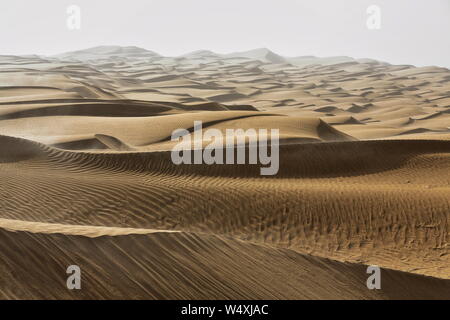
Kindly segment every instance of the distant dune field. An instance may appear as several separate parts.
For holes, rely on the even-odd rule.
[[[285,58],[265,49],[222,55],[203,50],[177,57],[164,57],[142,48],[105,46],[50,57],[30,56],[0,56],[0,298],[5,299],[355,299],[450,299],[450,69],[393,65],[368,59],[303,57]],[[260,176],[260,164],[174,165],[170,152],[176,143],[170,139],[174,129],[185,128],[195,138],[194,120],[225,134],[227,129],[279,129],[279,172],[273,176]],[[66,289],[66,267],[73,264],[81,266],[83,290]],[[366,286],[368,265],[382,267],[382,289],[370,291]]]

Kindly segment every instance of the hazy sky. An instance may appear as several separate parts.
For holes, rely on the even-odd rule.
[[[208,49],[222,53],[266,47],[284,56],[314,55],[321,56],[347,55],[357,58],[374,58],[393,63],[405,63],[417,65],[437,65],[450,67],[450,0],[230,0],[69,0],[12,0],[8,1],[2,0],[0,4],[0,54],[54,54],[101,45],[133,45],[143,47],[165,55],[177,55],[200,49]],[[381,10],[381,30],[369,30],[366,25],[367,16],[366,9],[371,5],[378,5]],[[66,10],[69,5],[78,5],[81,9],[81,30],[69,30],[66,24],[68,16]]]

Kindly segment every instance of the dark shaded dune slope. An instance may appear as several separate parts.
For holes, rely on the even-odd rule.
[[[141,101],[135,100],[113,100],[91,99],[49,99],[47,100],[34,100],[28,101],[0,103],[7,106],[20,106],[13,108],[19,110],[5,111],[0,110],[0,120],[35,117],[58,116],[79,116],[110,117],[147,117],[167,113],[176,112],[199,111],[216,111],[225,110],[248,111],[257,111],[254,107],[247,105],[236,105],[228,106],[217,103],[206,103],[189,106],[178,103]]]
[[[83,167],[89,164],[93,169],[97,167],[105,170],[117,168],[127,171],[147,172],[159,172],[186,175],[195,174],[209,176],[220,176],[234,178],[258,178],[262,179],[293,178],[326,178],[364,175],[396,169],[401,167],[414,157],[429,154],[443,154],[450,153],[450,142],[435,140],[385,140],[381,141],[352,141],[292,144],[280,145],[279,161],[280,165],[277,175],[265,177],[260,175],[260,168],[265,166],[260,164],[200,165],[182,164],[177,166],[172,163],[170,151],[119,153],[97,153],[81,152],[77,153],[55,149],[41,145],[42,150],[47,150],[48,158],[51,162],[67,162],[68,166],[75,165]],[[248,147],[246,147],[246,156],[248,157]],[[235,149],[234,156],[239,152]]]

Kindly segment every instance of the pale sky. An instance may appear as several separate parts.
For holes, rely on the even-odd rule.
[[[201,49],[207,49],[220,53],[226,53],[266,47],[279,54],[286,56],[314,55],[319,56],[347,55],[356,58],[372,58],[396,64],[433,65],[450,67],[450,0],[230,0],[38,0],[1,0],[0,5],[0,54],[54,54],[101,45],[135,45],[169,56],[179,55]],[[381,30],[369,30],[366,25],[368,15],[365,10],[371,5],[378,5],[381,10]],[[81,10],[81,30],[69,30],[66,24],[68,16],[66,10],[69,5],[78,5]]]

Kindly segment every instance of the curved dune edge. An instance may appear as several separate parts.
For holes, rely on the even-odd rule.
[[[366,266],[339,262],[300,254],[290,250],[272,248],[214,236],[185,233],[154,233],[146,235],[121,235],[90,238],[81,236],[58,234],[37,234],[19,231],[11,232],[0,229],[0,255],[2,263],[0,270],[1,279],[0,298],[15,299],[449,299],[450,281],[383,269],[381,275],[382,290],[369,290],[366,286],[367,277]],[[66,286],[66,268],[70,265],[78,265],[81,269],[81,290],[68,290]]]
[[[0,229],[16,232],[21,231],[33,233],[54,234],[75,235],[88,237],[92,238],[104,236],[114,236],[136,234],[148,234],[164,232],[171,233],[180,231],[170,230],[147,229],[141,228],[132,228],[110,227],[96,226],[74,225],[51,223],[45,223],[30,221],[7,219],[0,218]]]

